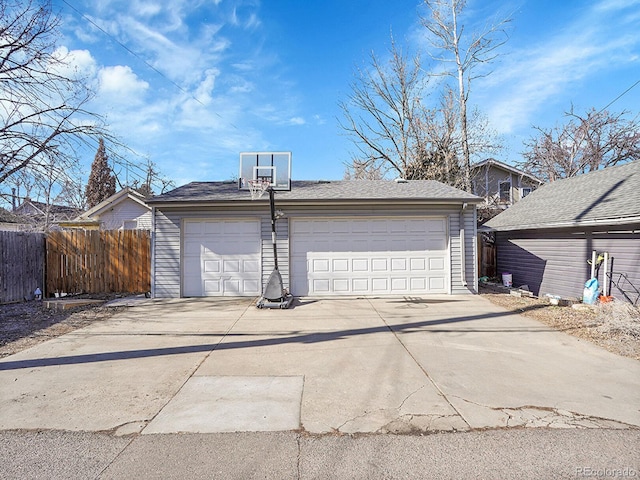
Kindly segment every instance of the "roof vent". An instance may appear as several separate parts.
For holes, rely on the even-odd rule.
[[[397,183],[408,183],[408,180],[401,177],[399,177],[394,179],[394,181]]]

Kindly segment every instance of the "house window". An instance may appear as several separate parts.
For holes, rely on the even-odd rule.
[[[138,228],[137,220],[125,220],[123,223],[123,229],[126,230],[133,230]]]
[[[522,187],[521,190],[521,198],[523,198],[530,194],[532,192],[532,188],[530,187]]]
[[[509,181],[499,182],[499,198],[500,202],[504,202],[509,203],[511,200],[511,182]]]

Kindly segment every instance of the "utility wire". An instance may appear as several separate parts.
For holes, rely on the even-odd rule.
[[[605,110],[614,103],[618,100],[625,95],[635,87],[640,84],[640,80],[638,80],[632,85],[619,95],[613,100],[599,111],[598,113],[600,113]]]
[[[201,105],[206,108],[207,106],[195,96],[186,90],[177,83],[169,78],[161,71],[142,58],[138,54],[116,38],[66,0],[61,0],[64,4],[77,13],[80,17],[100,31],[106,36],[148,67],[183,93],[187,95]],[[130,168],[136,168],[142,172],[142,174],[131,172],[132,175],[136,176],[143,181],[146,171],[139,165],[126,159],[110,148],[106,147],[113,159],[114,163],[125,167],[128,174]],[[157,174],[151,176],[155,179],[153,180],[162,181],[161,177]],[[237,130],[239,128],[234,124],[229,122],[230,126]],[[224,120],[220,114],[214,111],[215,115]]]
[[[129,48],[127,46],[101,27],[95,22],[71,4],[66,0],[61,0],[65,4],[79,15],[86,21],[102,32],[106,36],[123,48],[130,54],[145,64],[149,68],[155,72],[178,89],[178,90],[187,95],[205,108],[208,107],[195,96],[186,90],[177,83],[169,78],[158,69],[142,58],[135,52]],[[224,120],[220,114],[214,111],[213,113],[220,118]],[[230,124],[233,128],[238,129],[238,127],[232,123]]]

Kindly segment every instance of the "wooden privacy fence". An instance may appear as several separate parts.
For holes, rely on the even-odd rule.
[[[16,302],[34,298],[34,293],[37,288],[43,289],[45,257],[45,235],[41,233],[32,233],[12,231],[0,231],[0,303]]]
[[[94,230],[90,231],[72,230],[51,232],[47,235],[46,250],[46,295],[53,296],[56,292],[77,293],[110,293],[114,292],[141,293],[150,291],[151,267],[151,248],[150,233],[145,230]]]
[[[478,267],[479,277],[497,277],[497,252],[495,238],[495,234],[483,232],[478,237]]]

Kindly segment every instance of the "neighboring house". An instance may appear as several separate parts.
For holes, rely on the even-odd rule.
[[[608,252],[612,259],[609,269],[617,280],[619,274],[624,274],[635,287],[640,288],[640,160],[612,167],[571,178],[555,181],[540,188],[484,225],[496,231],[498,273],[512,273],[514,286],[528,285],[532,292],[541,295],[548,294],[581,298],[584,284],[590,277],[590,265],[586,262],[591,259],[592,251]],[[605,282],[604,265],[600,265],[598,276],[601,286]],[[624,298],[615,287],[609,291],[616,297]]]
[[[477,292],[476,251],[476,207],[481,198],[435,181],[364,181],[293,181],[290,191],[275,191],[275,206],[285,214],[276,222],[279,269],[285,286],[294,296],[457,294]],[[213,296],[259,296],[274,266],[269,203],[268,197],[252,201],[248,191],[239,191],[236,182],[194,182],[149,200],[154,215],[152,279],[152,295],[158,298]]]
[[[472,188],[474,194],[484,198],[486,205],[496,208],[505,209],[528,195],[543,184],[541,180],[509,165],[490,158],[473,165],[471,171]]]
[[[66,228],[100,229],[107,230],[116,230],[151,229],[151,208],[147,205],[145,197],[134,189],[126,187],[80,215],[72,221],[61,223],[60,226]]]
[[[49,205],[45,203],[36,201],[26,197],[22,203],[14,209],[13,214],[19,217],[24,221],[28,222],[33,227],[41,227],[44,225],[54,226],[62,222],[68,221],[78,215],[79,211],[73,207],[53,204]]]
[[[32,226],[24,223],[22,218],[1,207],[0,208],[0,231],[21,231],[30,230]]]

